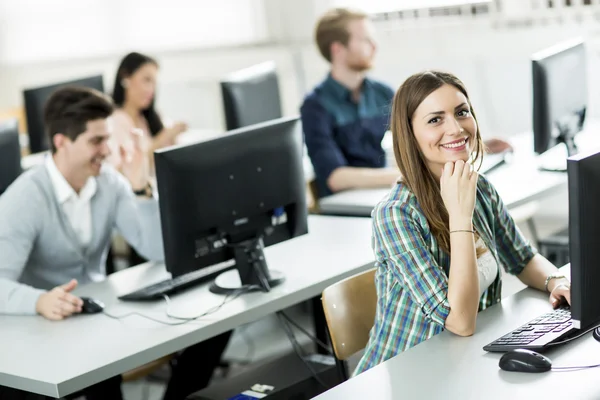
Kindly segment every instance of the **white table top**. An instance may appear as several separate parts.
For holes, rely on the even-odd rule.
[[[177,326],[167,326],[136,316],[117,321],[102,314],[76,316],[62,322],[51,322],[39,317],[0,316],[0,385],[7,386],[56,397],[63,396],[214,336],[316,296],[333,283],[371,267],[374,259],[370,244],[371,229],[369,219],[309,216],[309,234],[266,248],[265,253],[269,267],[284,272],[287,281],[268,293],[246,294],[226,304],[217,312],[202,319]],[[104,282],[83,286],[75,294],[95,297],[107,305],[106,312],[120,316],[134,311],[166,321],[164,301],[145,303],[120,302],[117,296],[168,277],[163,265],[144,264],[112,275]],[[173,297],[170,312],[178,316],[194,316],[222,303],[224,297],[210,293],[206,284]]]
[[[598,368],[573,372],[520,373],[503,371],[497,366],[502,353],[488,353],[483,350],[483,346],[551,309],[547,294],[531,289],[525,289],[478,314],[476,334],[471,337],[460,337],[446,331],[336,387],[316,398],[320,400],[376,398],[380,400],[413,399],[459,399],[463,400],[498,399],[599,399]],[[575,366],[600,364],[600,344],[589,334],[572,342],[544,352],[553,362],[553,366]]]

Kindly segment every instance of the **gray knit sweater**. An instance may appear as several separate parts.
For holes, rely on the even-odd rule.
[[[35,305],[40,293],[76,278],[80,284],[102,280],[105,276],[105,261],[112,232],[115,228],[139,253],[151,260],[164,260],[158,203],[156,199],[136,198],[125,178],[108,165],[103,166],[101,174],[97,178],[97,190],[91,201],[92,227],[92,237],[89,246],[83,248],[56,198],[50,177],[45,166],[41,165],[22,174],[0,198],[0,314],[35,314]]]

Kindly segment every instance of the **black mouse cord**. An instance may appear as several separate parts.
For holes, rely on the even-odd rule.
[[[552,367],[551,370],[555,372],[569,372],[587,369],[597,368],[600,367],[600,364],[596,364],[594,365],[580,366],[576,366]],[[548,347],[553,346],[560,345],[575,340],[579,338],[600,326],[600,325],[596,325],[577,335],[573,337],[563,340],[557,342],[551,343],[547,345]]]
[[[579,334],[573,337],[556,342],[551,343],[547,344],[547,347],[555,346],[564,344],[577,339],[579,338],[600,326],[600,325],[596,325]]]

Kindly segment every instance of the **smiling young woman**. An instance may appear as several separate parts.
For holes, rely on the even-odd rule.
[[[375,280],[378,297],[376,317],[365,352],[355,372],[360,373],[429,338],[446,329],[460,336],[470,336],[475,332],[477,312],[501,301],[501,266],[509,273],[516,275],[525,284],[544,291],[546,278],[557,271],[556,267],[540,255],[521,234],[492,184],[477,173],[476,168],[485,151],[475,114],[466,89],[462,82],[452,74],[428,70],[409,77],[395,94],[391,119],[395,156],[402,178],[373,210],[373,245],[377,269]],[[561,298],[570,299],[568,283],[554,279],[548,289],[552,306],[557,307]]]

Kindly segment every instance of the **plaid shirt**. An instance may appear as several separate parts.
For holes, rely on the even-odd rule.
[[[443,330],[450,308],[447,297],[450,256],[439,248],[416,198],[406,185],[399,183],[391,191],[375,208],[372,213],[373,227],[372,245],[375,254],[377,270],[375,276],[378,298],[376,317],[365,352],[354,373],[358,374],[430,338]],[[523,236],[504,206],[496,190],[484,176],[479,176],[473,221],[474,227],[498,263],[509,273],[518,275],[537,252]],[[479,310],[483,310],[501,300],[501,273],[480,298]]]

